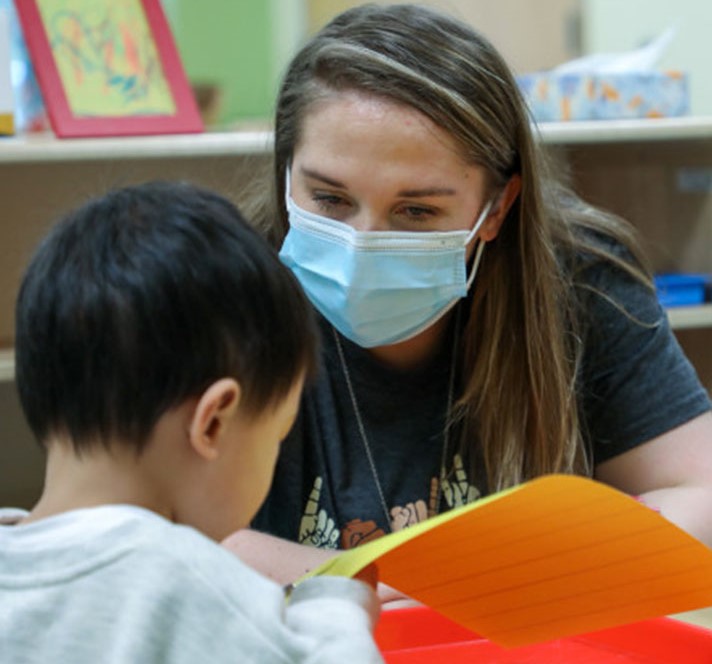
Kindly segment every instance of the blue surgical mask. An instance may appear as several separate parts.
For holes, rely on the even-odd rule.
[[[293,271],[313,305],[340,333],[360,346],[368,348],[397,343],[414,337],[437,321],[466,295],[475,278],[485,243],[479,242],[471,271],[467,276],[466,248],[485,220],[491,206],[491,200],[484,208],[471,230],[442,232],[358,231],[346,224],[302,209],[291,198],[288,174],[286,192],[286,202],[290,227],[280,252],[281,261]]]

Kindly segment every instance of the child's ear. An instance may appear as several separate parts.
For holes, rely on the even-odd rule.
[[[521,191],[521,176],[517,174],[512,175],[502,191],[495,201],[489,214],[482,226],[482,230],[479,235],[485,242],[495,239],[511,207],[515,202]]]
[[[204,391],[195,408],[190,425],[189,432],[190,442],[195,452],[207,460],[213,460],[218,456],[221,437],[235,413],[239,405],[241,393],[239,384],[233,378],[222,378],[212,384]]]

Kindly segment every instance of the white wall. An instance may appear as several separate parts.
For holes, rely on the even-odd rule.
[[[517,74],[552,67],[578,55],[578,10],[579,0],[417,0],[422,4],[445,11],[469,23],[490,39]],[[360,4],[364,0],[306,0],[309,32],[313,32],[337,13],[349,7]],[[400,0],[371,0],[381,4],[389,4]]]

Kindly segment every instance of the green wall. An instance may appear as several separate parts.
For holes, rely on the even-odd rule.
[[[273,46],[274,40],[271,16],[273,4],[266,0],[164,0],[164,7],[169,20],[190,82],[215,83],[224,88],[218,121],[223,125],[242,120],[262,119],[271,117],[278,75]]]

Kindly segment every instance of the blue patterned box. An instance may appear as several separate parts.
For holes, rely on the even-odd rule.
[[[689,114],[689,94],[687,77],[684,73],[655,71],[616,73],[594,73],[590,74],[549,72],[545,71],[517,76],[518,82],[537,122],[673,117]]]

